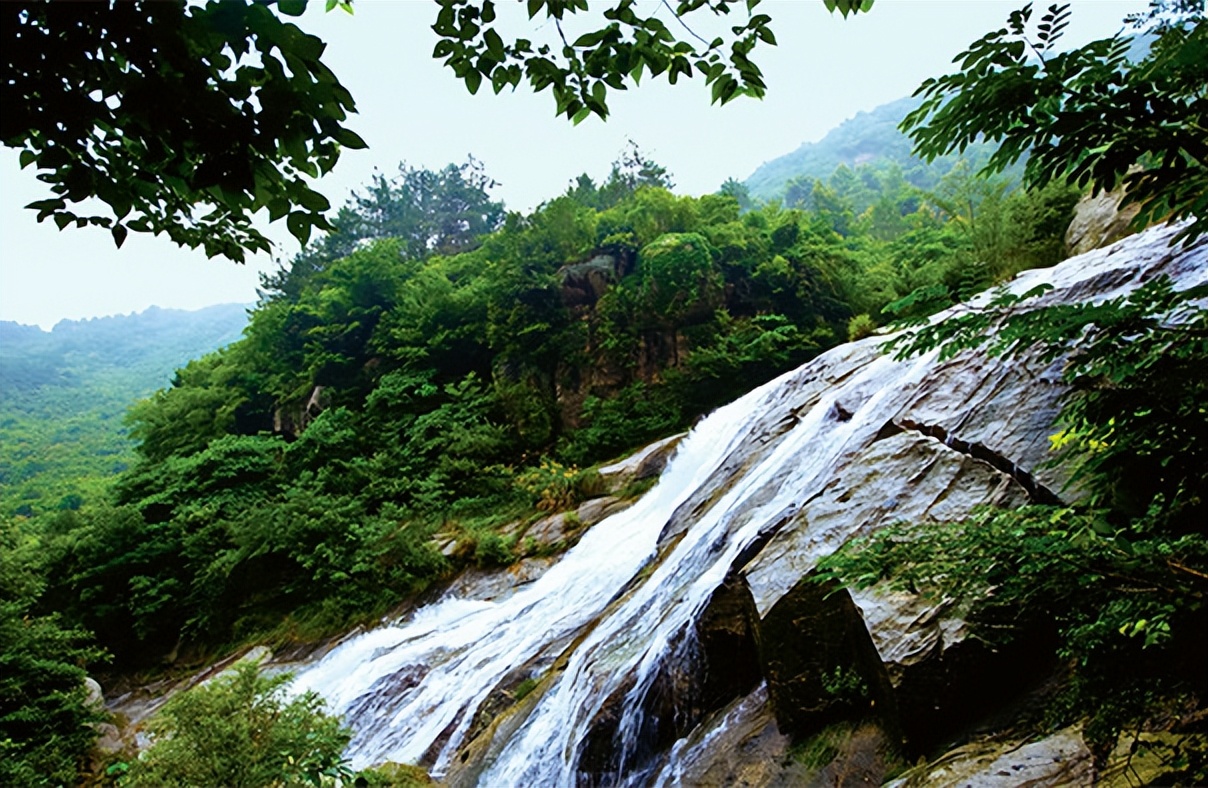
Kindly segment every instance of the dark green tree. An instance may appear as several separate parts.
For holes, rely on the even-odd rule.
[[[336,719],[325,712],[322,700],[313,691],[288,700],[285,689],[292,676],[286,673],[271,677],[261,675],[257,663],[244,662],[209,683],[173,697],[152,721],[153,743],[132,766],[124,785],[162,788],[207,785],[252,788],[256,786],[311,786],[334,785],[337,778],[348,779],[352,774],[341,753],[352,736]]]
[[[65,625],[58,616],[39,616],[33,609],[45,585],[35,568],[35,552],[10,521],[0,523],[0,784],[37,786],[76,784],[82,765],[96,737],[92,724],[103,720],[105,715],[89,704],[84,682],[87,664],[99,662],[104,653],[88,644],[89,634]]]
[[[366,242],[390,238],[399,241],[399,258],[417,261],[433,254],[452,255],[474,249],[483,237],[501,226],[505,213],[503,203],[491,200],[489,192],[496,184],[485,172],[481,163],[470,157],[463,165],[450,164],[440,170],[410,167],[400,163],[398,175],[392,178],[376,172],[365,191],[354,193],[348,204],[341,208],[333,222],[334,231],[310,244],[298,254],[288,267],[262,278],[262,286],[272,296],[297,297],[306,283],[333,261],[346,257]]]
[[[363,148],[364,142],[342,124],[354,107],[353,98],[321,60],[325,44],[274,13],[270,3],[213,0],[203,5],[145,2],[60,3],[15,1],[0,8],[0,36],[2,56],[0,142],[19,151],[22,167],[34,166],[53,195],[30,205],[42,220],[50,218],[62,229],[70,225],[108,227],[119,247],[130,231],[166,234],[177,244],[242,261],[247,251],[268,251],[270,243],[252,224],[252,215],[266,209],[272,220],[286,218],[291,233],[304,243],[314,228],[328,230],[328,201],[306,183],[333,168],[343,147]],[[76,206],[95,197],[107,205],[112,215],[92,215]],[[301,14],[306,0],[281,0],[276,9],[284,14]]]

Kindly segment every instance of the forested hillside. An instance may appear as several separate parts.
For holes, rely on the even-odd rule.
[[[902,181],[917,189],[932,190],[957,166],[974,171],[980,170],[995,150],[994,146],[984,143],[974,143],[961,155],[945,155],[928,164],[912,153],[913,143],[898,127],[906,115],[921,104],[921,98],[907,97],[858,114],[842,123],[817,142],[805,142],[794,151],[764,163],[742,184],[755,200],[781,200],[786,207],[813,208],[815,181],[853,203],[861,211],[867,208],[882,189],[884,180]],[[1018,182],[1023,167],[1014,167],[1005,176],[1010,185]]]
[[[189,360],[237,340],[247,319],[245,306],[231,304],[190,312],[152,308],[138,314],[58,323],[51,332],[11,322],[0,322],[0,511],[5,515],[30,515],[62,508],[77,508],[86,500],[96,498],[115,474],[127,468],[133,457],[133,442],[127,438],[122,424],[128,405],[170,382],[174,370]]]
[[[241,341],[185,365],[167,387],[133,407],[130,418],[139,453],[107,502],[66,511],[24,530],[41,539],[48,584],[44,603],[97,633],[124,666],[152,662],[181,643],[208,648],[268,631],[319,633],[380,612],[460,562],[506,563],[536,547],[502,537],[494,530],[508,521],[574,504],[595,483],[588,467],[687,426],[703,413],[848,338],[872,331],[891,301],[905,314],[965,296],[1023,268],[1056,261],[1074,197],[1068,190],[1012,194],[961,174],[940,186],[964,195],[961,213],[901,182],[861,213],[841,198],[808,212],[771,206],[743,213],[731,196],[674,196],[662,169],[635,152],[598,185],[586,176],[528,216],[506,212],[488,197],[489,180],[474,161],[437,172],[403,168],[393,180],[380,176],[339,214],[342,233],[317,241],[271,278]],[[441,556],[429,541],[436,531],[459,546]]]

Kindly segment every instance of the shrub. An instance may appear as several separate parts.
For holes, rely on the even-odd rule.
[[[132,766],[122,786],[168,788],[179,786],[328,786],[352,774],[341,753],[352,737],[336,718],[325,713],[321,698],[311,691],[293,699],[286,698],[286,687],[292,677],[287,673],[270,677],[261,674],[258,663],[245,662],[208,683],[178,695],[167,702],[149,727],[155,741]]]
[[[872,335],[875,331],[877,327],[875,321],[867,314],[860,314],[850,319],[847,328],[849,341],[856,341]]]

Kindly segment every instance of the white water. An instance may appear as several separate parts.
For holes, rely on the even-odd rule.
[[[556,566],[509,598],[495,603],[450,599],[422,609],[407,620],[355,637],[300,674],[294,687],[319,691],[356,731],[349,753],[355,767],[386,761],[411,762],[434,755],[433,775],[443,775],[463,742],[477,708],[503,676],[557,642],[587,632],[562,671],[548,678],[536,705],[479,780],[488,787],[575,785],[579,752],[593,719],[610,696],[630,684],[620,724],[619,771],[630,785],[658,780],[624,748],[641,727],[641,702],[663,662],[723,580],[737,556],[765,530],[787,518],[824,485],[844,456],[864,447],[934,366],[931,354],[902,364],[874,354],[867,342],[856,349],[840,348],[754,391],[706,418],[685,440],[657,486],[635,506],[596,525]],[[705,494],[682,538],[624,599],[616,597],[655,556],[659,536],[678,508],[716,478],[730,476],[711,503]],[[1027,273],[1012,286],[1017,292],[1047,281],[1061,289],[1114,267],[1106,251],[1083,256],[1077,264]],[[1161,256],[1170,230],[1144,243],[1130,238],[1137,259]],[[743,443],[751,463],[735,477],[735,453]],[[752,453],[750,436],[764,434],[768,445]],[[836,401],[852,416],[845,420],[836,417]]]
[[[356,716],[348,720],[357,731],[349,753],[356,768],[382,761],[415,762],[431,747],[445,728],[456,721],[455,730],[437,758],[435,772],[442,772],[471,723],[473,711],[505,673],[536,655],[544,646],[576,631],[597,616],[619,591],[651,558],[666,517],[724,460],[761,393],[755,392],[716,412],[684,441],[659,484],[634,506],[594,526],[564,558],[534,582],[502,602],[474,602],[452,599],[427,607],[402,624],[380,628],[353,639],[298,676],[294,686],[300,690],[312,689],[324,695],[337,712],[346,715],[377,681],[410,666],[421,666],[428,671],[417,686],[386,705],[376,707],[372,717]]]

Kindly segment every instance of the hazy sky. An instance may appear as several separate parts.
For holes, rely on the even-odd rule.
[[[511,209],[526,211],[559,194],[580,172],[603,178],[629,138],[670,171],[681,194],[711,193],[727,178],[745,179],[760,164],[817,139],[846,118],[911,93],[924,78],[948,72],[951,59],[970,42],[1000,25],[1019,3],[984,0],[878,0],[871,14],[846,19],[828,14],[819,0],[766,0],[758,9],[772,16],[779,47],[763,49],[757,58],[770,86],[766,100],[739,99],[724,107],[710,106],[708,89],[699,78],[670,87],[662,80],[610,97],[611,118],[603,123],[592,117],[576,128],[554,114],[552,97],[520,90],[494,97],[486,86],[474,97],[429,55],[436,40],[430,28],[437,7],[429,0],[355,0],[356,14],[323,13],[321,0],[299,23],[329,43],[324,59],[356,98],[359,113],[349,124],[369,142],[368,151],[348,151],[319,187],[337,206],[377,168],[392,174],[401,162],[435,169],[474,155],[500,185],[493,194]],[[167,240],[134,233],[118,251],[106,231],[92,228],[59,232],[50,221],[39,225],[22,205],[44,196],[32,172],[18,170],[16,151],[0,148],[0,318],[49,327],[59,320],[141,311],[149,306],[194,309],[217,303],[254,301],[259,271],[274,267],[268,255],[241,265],[177,247]],[[1144,0],[1084,0],[1076,3],[1067,41],[1072,45],[1117,31],[1125,15],[1146,5]],[[509,31],[534,39],[522,3],[498,2]],[[298,248],[280,222],[269,227],[280,257],[290,258]],[[650,13],[659,3],[645,0]]]

